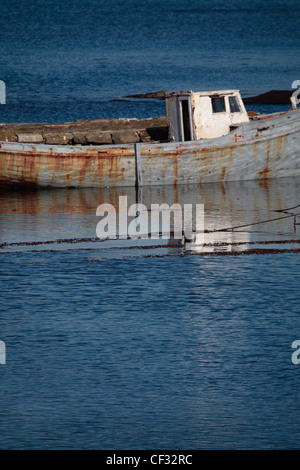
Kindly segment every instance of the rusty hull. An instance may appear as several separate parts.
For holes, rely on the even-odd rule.
[[[218,138],[176,143],[140,143],[142,182],[143,186],[154,185],[174,185],[191,183],[265,179],[300,175],[300,109],[286,113],[272,115],[263,121],[257,120],[242,124],[228,135]],[[102,187],[135,186],[135,146],[131,144],[117,145],[83,146],[34,145],[9,142],[0,142],[0,186],[11,185],[53,187]]]
[[[47,187],[97,187],[124,186],[133,186],[135,180],[134,149],[127,145],[123,150],[122,146],[98,147],[56,146],[19,144],[14,150],[7,149],[8,145],[2,144],[0,151],[0,185],[13,185]]]

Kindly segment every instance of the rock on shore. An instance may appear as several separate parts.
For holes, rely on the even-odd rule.
[[[271,90],[271,91],[252,97],[243,98],[243,102],[246,104],[291,104],[290,98],[293,93],[293,90]]]

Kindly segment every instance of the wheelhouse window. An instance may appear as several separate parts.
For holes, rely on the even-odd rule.
[[[225,101],[224,97],[213,98],[213,97],[211,98],[212,106],[213,113],[218,113],[225,112]]]
[[[231,96],[230,95],[229,100],[230,113],[241,112],[241,110],[237,99],[236,96]]]

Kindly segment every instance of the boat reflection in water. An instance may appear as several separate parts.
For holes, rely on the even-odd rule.
[[[198,253],[242,252],[243,252],[249,249],[251,241],[250,233],[246,232],[233,232],[226,232],[222,233],[222,241],[220,241],[214,232],[210,233],[199,234],[195,234],[193,240],[186,240],[184,237],[183,243],[186,250],[192,251]]]
[[[213,183],[194,185],[145,187],[140,191],[138,200],[150,213],[152,204],[179,204],[183,208],[185,204],[204,204],[204,241],[200,235],[192,241],[165,239],[154,240],[148,237],[139,239],[101,241],[97,238],[96,229],[99,219],[96,215],[97,206],[104,203],[111,204],[118,211],[120,196],[127,196],[128,207],[137,202],[137,194],[134,188],[74,189],[56,189],[36,191],[1,191],[0,196],[1,213],[0,222],[0,252],[21,250],[78,249],[92,248],[99,250],[99,256],[105,249],[114,247],[119,253],[126,248],[141,248],[141,250],[131,250],[132,254],[144,255],[147,251],[145,247],[149,248],[151,254],[168,254],[182,252],[196,253],[243,252],[257,244],[283,244],[288,241],[294,249],[299,248],[297,228],[294,224],[300,209],[300,180],[296,178],[283,178],[274,180]]]

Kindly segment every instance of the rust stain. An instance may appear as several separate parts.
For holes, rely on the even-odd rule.
[[[280,137],[278,137],[276,142],[277,144],[277,159],[280,159],[281,155],[282,147],[282,138]]]
[[[233,147],[230,147],[229,156],[229,166],[232,166],[233,160],[233,151],[234,151]]]
[[[226,194],[226,190],[224,184],[225,183],[220,183],[220,188],[223,196],[227,195]]]
[[[211,151],[208,149],[203,149],[206,151],[201,154],[201,162],[204,164],[208,164],[211,159]]]
[[[132,150],[130,153],[130,148],[120,149],[120,152],[116,152],[116,149],[108,149],[105,154],[99,153],[98,149],[85,149],[79,153],[54,153],[53,148],[50,153],[37,151],[34,147],[29,151],[23,151],[5,152],[1,154],[0,164],[1,184],[16,184],[24,186],[56,185],[63,186],[79,186],[90,183],[88,181],[99,181],[100,186],[106,177],[110,181],[116,181],[124,178],[126,174],[126,166],[128,162],[122,158],[128,156],[132,157]]]
[[[268,181],[270,180],[266,179],[261,179],[259,180],[258,181],[258,186],[261,188],[265,190],[268,190],[269,189],[269,185]],[[258,210],[257,208],[256,210]]]
[[[220,178],[221,182],[223,180],[225,175],[226,169],[226,167],[222,167],[221,169]]]
[[[120,169],[121,174],[120,175],[122,180],[124,180],[125,174],[126,169],[123,167]]]
[[[263,168],[265,169],[257,173],[259,179],[265,179],[270,177],[270,174],[272,171],[270,168],[266,167],[267,168]]]
[[[178,155],[176,154],[174,158],[174,186],[177,186],[178,176]]]
[[[266,167],[269,167],[270,154],[271,150],[271,143],[269,139],[267,142],[267,152],[266,163]]]

